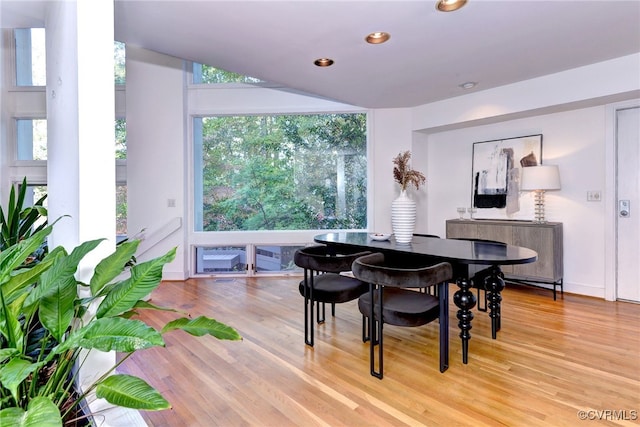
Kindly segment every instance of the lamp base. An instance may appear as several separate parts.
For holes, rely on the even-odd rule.
[[[535,190],[534,207],[534,221],[532,222],[539,223],[545,223],[547,222],[545,218],[544,211],[544,196],[545,190]]]

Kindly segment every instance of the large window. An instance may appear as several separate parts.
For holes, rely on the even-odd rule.
[[[366,199],[367,174],[366,143],[366,115],[361,113],[341,114],[204,117],[194,119],[195,231],[350,229],[365,229],[367,216]]]

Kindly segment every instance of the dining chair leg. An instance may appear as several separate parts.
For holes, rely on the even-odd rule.
[[[322,303],[318,301],[317,304],[317,324],[321,324],[325,322],[325,304],[323,301]]]
[[[478,311],[486,312],[487,311],[487,307],[486,290],[482,289],[479,286],[477,289],[477,307]],[[484,296],[482,299],[480,295],[481,291],[484,291]],[[482,302],[480,301],[484,301],[484,305],[480,303]],[[484,284],[479,285],[484,287]]]
[[[371,375],[379,379],[383,379],[383,319],[375,319],[375,308],[374,285],[370,284],[371,305],[369,326],[370,346],[370,371]],[[379,313],[382,315],[383,311],[383,298],[382,286],[377,286],[378,302]],[[376,344],[378,347],[378,370],[376,370],[375,350]]]
[[[305,270],[304,275],[304,280],[305,284],[304,289],[305,311],[304,327],[305,333],[305,344],[306,344],[312,347],[314,346],[314,327],[313,323],[314,317],[313,286],[313,275],[307,275],[307,270]],[[306,286],[308,282],[309,286]],[[307,283],[307,279],[309,280]]]
[[[437,285],[438,290],[439,304],[440,311],[439,312],[439,341],[440,363],[440,373],[445,372],[449,366],[449,319],[448,298],[449,300],[448,291],[448,282],[443,282]]]
[[[369,330],[368,317],[363,315],[362,318],[362,340],[365,344],[368,340],[369,342],[370,337],[368,332]]]

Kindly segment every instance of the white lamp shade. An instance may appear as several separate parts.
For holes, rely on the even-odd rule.
[[[522,167],[521,186],[521,190],[533,191],[538,190],[557,190],[561,189],[559,171],[558,166],[554,165],[540,165],[538,166]]]

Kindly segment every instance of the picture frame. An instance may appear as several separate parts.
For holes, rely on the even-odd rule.
[[[520,184],[521,168],[529,166],[542,165],[542,134],[535,134],[473,143],[472,162],[472,195],[471,206],[476,209],[475,219],[517,219],[530,218],[533,211],[533,200],[529,197],[521,197]]]

